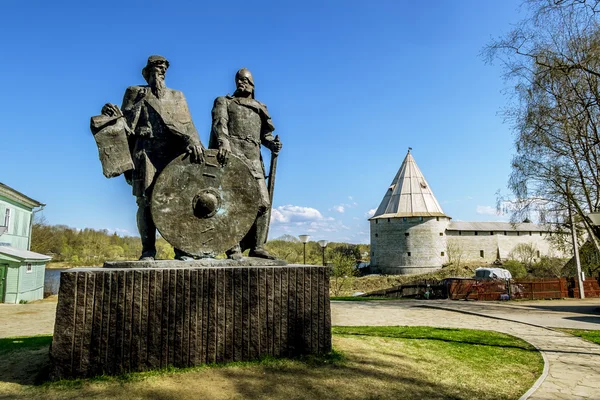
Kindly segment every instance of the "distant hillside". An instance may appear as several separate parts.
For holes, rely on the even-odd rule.
[[[31,250],[36,252],[53,256],[50,265],[79,266],[100,266],[107,260],[136,260],[140,256],[142,247],[140,238],[136,236],[122,236],[103,230],[86,229],[80,230],[63,225],[49,225],[43,220],[36,220],[33,225]],[[303,263],[303,245],[295,236],[285,235],[278,239],[269,241],[266,245],[267,249],[279,258],[284,259],[289,263]],[[333,262],[341,256],[368,261],[369,245],[355,245],[344,243],[329,243],[325,252],[326,262]],[[306,244],[306,257],[307,264],[321,265],[323,252],[317,242],[312,241]],[[174,248],[161,237],[157,241],[157,259],[174,259]]]
[[[123,236],[112,234],[105,230],[84,229],[80,230],[63,225],[48,225],[41,219],[33,223],[31,251],[53,256],[50,266],[57,263],[64,265],[83,266],[100,266],[107,260],[137,260],[141,253],[141,241],[139,237]],[[157,245],[157,258],[172,259],[174,254],[173,248],[164,239],[158,238]]]

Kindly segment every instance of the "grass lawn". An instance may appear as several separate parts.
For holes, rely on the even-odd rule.
[[[405,300],[408,298],[403,298],[381,297],[377,297],[375,296],[371,297],[349,296],[340,296],[336,297],[330,297],[330,300],[335,301],[372,301],[393,300]]]
[[[600,345],[600,331],[596,330],[569,329],[564,329],[560,328],[562,329],[557,329],[559,330],[572,335],[577,336]]]
[[[118,377],[101,377],[84,380],[47,382],[44,377],[48,373],[50,336],[0,339],[0,399],[162,399],[354,399],[518,399],[535,381],[543,369],[542,357],[532,346],[521,340],[501,333],[460,329],[447,329],[423,327],[333,327],[333,342],[335,350],[331,355],[296,360],[282,359],[266,359],[259,362],[234,363],[221,365],[126,374]]]

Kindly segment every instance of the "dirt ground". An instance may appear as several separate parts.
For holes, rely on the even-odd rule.
[[[44,334],[52,334],[54,329],[54,323],[57,301],[57,296],[51,296],[46,299],[25,304],[0,304],[0,337],[25,336]]]

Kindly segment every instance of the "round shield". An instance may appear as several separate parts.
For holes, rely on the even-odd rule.
[[[191,163],[188,155],[184,154],[171,162],[158,176],[152,193],[151,211],[154,222],[161,235],[174,247],[196,256],[215,256],[233,247],[246,235],[256,218],[259,205],[259,187],[248,166],[236,156],[230,153],[225,167],[219,164],[216,157],[217,150],[205,150],[203,164]]]

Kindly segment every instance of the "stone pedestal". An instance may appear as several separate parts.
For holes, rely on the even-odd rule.
[[[172,263],[166,268],[137,268],[129,263],[126,268],[107,268],[75,269],[62,272],[52,349],[52,375],[53,379],[87,377],[103,374],[114,375],[134,371],[142,371],[170,366],[183,367],[219,362],[255,360],[268,355],[277,357],[328,353],[331,349],[331,329],[328,268],[320,266],[297,265],[281,266],[188,266],[181,268]]]

